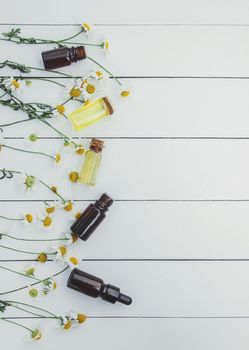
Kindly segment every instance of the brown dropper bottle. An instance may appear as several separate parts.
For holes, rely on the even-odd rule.
[[[90,204],[84,211],[79,218],[71,227],[71,232],[79,236],[82,240],[86,241],[104,219],[106,216],[106,212],[113,202],[113,199],[105,192],[94,204]]]
[[[120,289],[117,287],[110,284],[105,284],[103,280],[95,276],[89,274],[76,268],[71,272],[71,273],[67,282],[67,287],[68,287],[91,297],[95,298],[100,297],[104,300],[113,304],[119,302],[126,305],[130,305],[132,303],[132,299],[128,296],[124,294],[120,293]]]
[[[86,54],[84,46],[79,46],[77,47],[73,47],[69,48],[67,47],[63,47],[43,52],[42,53],[42,57],[45,69],[50,70],[51,70],[71,65],[72,62],[76,62],[80,60],[82,60],[86,58]]]

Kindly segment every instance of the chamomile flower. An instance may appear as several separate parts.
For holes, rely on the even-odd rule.
[[[42,263],[46,263],[48,259],[48,257],[46,253],[42,252],[38,255],[37,259],[38,261],[38,262]]]
[[[75,153],[79,155],[83,155],[85,153],[85,149],[83,145],[81,144],[77,144],[77,146],[75,146],[74,151]]]
[[[98,70],[99,71],[92,71],[89,76],[93,79],[98,80],[96,81],[100,81],[104,79],[104,75],[102,71]]]
[[[74,269],[76,267],[80,265],[80,263],[79,259],[73,256],[69,256],[71,257],[66,257],[64,260],[66,264],[71,268],[69,269]]]
[[[23,219],[22,221],[25,226],[31,226],[29,225],[34,224],[34,220],[35,222],[33,215],[29,213],[23,215]]]
[[[53,110],[53,114],[55,117],[59,117],[59,118],[63,116],[64,116],[66,108],[65,105],[61,104],[60,104],[56,106],[55,107]]]
[[[54,213],[58,205],[57,201],[52,201],[54,202],[48,203],[46,201],[45,206],[45,208],[46,214],[50,215]]]
[[[62,204],[63,209],[68,212],[71,212],[73,208],[73,201],[71,200],[70,200],[66,201],[66,202]]]
[[[83,314],[75,312],[76,311],[70,311],[67,315],[68,318],[72,321],[73,325],[78,325],[83,323],[87,320],[87,316]]]
[[[80,79],[76,79],[78,80],[75,80],[69,84],[68,85],[67,89],[68,93],[71,98],[79,98],[81,96],[82,90],[82,82],[84,82]]]
[[[99,94],[100,88],[100,87],[103,83],[103,79],[97,79],[92,77],[91,74],[84,80],[82,87],[82,95],[84,99],[85,102],[90,100],[94,98]]]
[[[66,315],[65,317],[61,317],[60,321],[60,325],[62,329],[68,330],[71,329],[73,323],[72,322]]]
[[[79,175],[77,171],[71,171],[68,175],[68,180],[69,178],[70,182],[75,183],[77,183]]]
[[[46,213],[39,215],[38,218],[42,226],[42,228],[48,229],[46,228],[48,228],[52,225],[53,221],[52,217],[46,212]]]
[[[19,182],[21,186],[21,190],[25,192],[35,191],[37,182],[35,177],[31,175],[21,173],[19,176],[20,181]]]
[[[36,298],[39,296],[39,290],[34,286],[29,286],[28,289],[28,293],[30,297],[35,299]]]
[[[83,31],[86,35],[88,37],[94,36],[93,35],[94,33],[92,24],[87,23],[83,23],[82,22],[81,27]]]
[[[32,330],[31,335],[31,340],[36,341],[40,340],[42,337],[42,331],[41,333],[40,329],[36,328],[37,329]]]
[[[61,162],[61,155],[59,151],[57,152],[55,152],[54,156],[53,154],[54,162],[55,166],[58,166]]]
[[[63,261],[63,260],[67,255],[67,253],[68,251],[66,246],[60,246],[58,247],[52,247],[53,251],[54,254],[55,252],[54,260],[57,261]]]
[[[70,246],[75,243],[78,239],[78,235],[77,235],[73,233],[67,233],[65,236],[65,237],[67,240],[65,245],[68,246]]]
[[[30,264],[26,266],[24,273],[28,276],[33,276],[34,278],[35,274],[35,266],[34,264]]]
[[[105,52],[109,50],[110,45],[108,40],[104,39],[100,44],[103,51]]]
[[[128,98],[126,97],[130,96],[130,89],[129,89],[126,87],[125,86],[121,85],[119,89],[119,95],[122,99],[124,98]]]
[[[25,143],[28,145],[33,145],[39,138],[38,134],[35,132],[34,132],[30,134],[25,137]]]
[[[13,77],[10,77],[8,78],[4,81],[6,88],[10,89],[12,93],[13,92],[21,92],[23,88],[24,84],[23,83],[21,80]]]
[[[43,295],[47,295],[53,291],[57,288],[57,282],[56,284],[55,280],[51,277],[47,279],[42,282],[42,288],[41,292]]]

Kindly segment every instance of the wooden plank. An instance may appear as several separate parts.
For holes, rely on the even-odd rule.
[[[144,348],[152,348],[156,345],[158,350],[164,350],[166,346],[173,350],[183,349],[188,350],[195,348],[201,348],[205,350],[224,347],[225,349],[232,350],[236,347],[244,350],[248,341],[248,320],[172,320],[130,319],[90,319],[81,327],[70,331],[70,333],[54,329],[52,322],[42,322],[44,334],[42,342],[35,344],[36,348],[40,349],[45,346],[48,347],[55,342],[62,349],[72,347],[72,338],[74,343],[79,344],[83,342],[90,349],[98,348],[101,340],[102,349],[106,349],[111,347],[125,350],[129,347]],[[2,322],[0,330],[1,336],[5,338],[5,346],[13,349],[24,350],[27,348],[27,343],[22,340],[26,335],[25,331],[16,327],[3,323]],[[37,325],[35,320],[24,322],[31,326]],[[14,331],[16,337],[12,337]]]
[[[126,79],[132,87],[132,95],[124,104],[111,95],[116,110],[114,115],[79,132],[72,131],[71,125],[62,118],[52,120],[51,124],[65,133],[78,137],[90,137],[94,136],[103,137],[180,137],[248,137],[248,116],[249,112],[248,99],[249,80],[197,79]],[[64,89],[45,82],[33,82],[33,86],[18,97],[24,100],[44,102],[54,106],[65,100]],[[4,128],[3,137],[24,137],[35,130],[41,137],[57,137],[55,132],[38,121],[33,121],[23,125],[19,124]],[[1,124],[23,119],[27,116],[21,112],[13,112],[6,107],[0,106]],[[79,106],[71,102],[67,108],[67,113]],[[64,84],[68,84],[68,80],[56,80]]]
[[[70,252],[83,259],[244,259],[249,258],[247,246],[249,224],[248,213],[249,202],[123,202],[117,201],[110,209],[105,221],[91,237],[87,242],[78,241],[76,245],[70,248]],[[63,213],[59,209],[56,214],[52,216],[53,224],[48,230],[42,230],[38,223],[29,231],[22,223],[0,220],[1,232],[10,234],[18,238],[43,239],[62,238],[64,232],[69,232],[73,215]],[[1,202],[0,207],[0,215],[10,215],[15,218],[29,211],[36,217],[43,212],[44,204],[36,202]],[[0,244],[23,250],[36,252],[45,251],[50,251],[51,247],[66,242],[21,242],[3,237]],[[33,259],[37,255],[31,254],[16,253],[0,248],[0,260],[11,259]],[[83,210],[90,202],[76,202],[74,211]]]
[[[243,140],[234,140],[230,142],[226,140],[218,140],[214,141],[206,140],[199,141],[195,140],[153,140],[149,142],[145,140],[106,140],[106,147],[103,153],[103,160],[98,176],[98,187],[89,188],[85,185],[69,186],[68,173],[73,170],[79,170],[83,162],[82,158],[69,152],[62,153],[61,167],[58,167],[57,173],[51,168],[53,160],[29,155],[22,157],[13,153],[14,160],[10,157],[10,153],[15,151],[3,150],[1,157],[1,163],[2,167],[31,173],[51,185],[57,185],[59,191],[65,199],[95,199],[102,193],[106,191],[116,199],[142,199],[179,200],[194,199],[198,200],[207,199],[222,199],[226,200],[249,199],[248,174],[248,169],[244,154],[247,141]],[[0,190],[2,194],[2,199],[26,199],[26,194],[21,192],[18,176],[11,180],[1,180],[0,185]],[[55,195],[44,186],[38,183],[37,192],[30,193],[29,199],[55,199]],[[36,150],[42,150],[50,154],[55,153],[59,146],[57,141],[40,140]],[[23,140],[12,140],[11,144],[20,148],[23,144]],[[120,157],[126,161],[120,162]]]
[[[129,306],[118,304],[113,306],[99,299],[93,299],[67,288],[66,283],[69,272],[57,277],[58,289],[42,300],[43,307],[61,314],[69,310],[78,310],[91,316],[168,317],[240,317],[249,315],[249,310],[247,303],[249,288],[249,281],[245,278],[248,268],[248,262],[188,262],[135,262],[83,262],[80,268],[87,272],[102,278],[108,283],[119,286],[123,292],[133,297],[133,303]],[[1,288],[1,292],[25,285],[26,281],[25,277],[19,276],[12,278],[7,282],[10,273],[5,271],[0,273],[6,282]],[[43,278],[57,271],[61,268],[49,262],[38,267],[37,275]],[[5,300],[17,300],[32,303],[26,290],[6,296]],[[10,268],[15,268],[20,270],[25,267],[27,263],[0,263]]]
[[[106,66],[119,76],[217,76],[226,77],[224,76],[240,77],[249,76],[248,60],[249,56],[249,49],[247,44],[249,39],[249,27],[192,27],[188,26],[172,27],[114,27],[102,26],[94,39],[89,40],[89,42],[99,42],[104,35],[110,40],[110,54],[105,62]],[[16,44],[3,42],[1,46],[0,61],[7,59],[22,62],[32,66],[42,66],[41,52],[53,47],[53,45],[35,45],[17,46]],[[27,36],[37,36],[45,38],[60,38],[74,34],[78,29],[71,26],[60,28],[49,26],[35,27],[22,27],[22,35]],[[68,67],[63,71],[81,76],[93,65],[87,60]],[[104,56],[101,49],[88,47],[86,53],[104,63]],[[14,26],[1,26],[1,33],[9,30]],[[82,35],[78,42],[84,41],[86,37]]]
[[[7,4],[3,4],[0,19],[2,23],[44,23],[48,24],[53,23],[73,23],[83,21],[94,21],[94,23],[127,24],[153,24],[168,23],[172,24],[183,23],[190,23],[201,24],[205,23],[232,24],[243,24],[248,23],[248,19],[246,15],[248,8],[248,4],[246,0],[237,0],[236,3],[211,0],[209,2],[193,0],[186,1],[180,0],[160,0],[153,2],[148,0],[144,1],[139,0],[135,2],[128,0],[120,8],[120,4],[109,0],[104,3],[99,0],[94,0],[88,3],[77,0],[72,4],[64,1],[60,2],[56,1],[50,2],[46,0],[42,4],[36,4],[35,9],[32,0],[27,0],[21,5],[19,1],[13,0],[13,6],[16,11],[9,11]]]

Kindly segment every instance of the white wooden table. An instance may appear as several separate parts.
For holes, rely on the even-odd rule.
[[[83,259],[82,268],[118,286],[133,298],[132,306],[112,305],[83,296],[66,288],[67,272],[58,278],[58,291],[37,303],[60,314],[72,309],[82,311],[90,317],[85,325],[69,333],[54,329],[50,321],[41,322],[45,331],[43,342],[35,344],[36,349],[54,349],[83,348],[89,350],[140,349],[173,350],[248,349],[249,328],[249,171],[248,160],[249,138],[249,38],[248,15],[249,5],[247,0],[197,0],[90,1],[14,1],[0,4],[0,32],[20,26],[24,35],[42,37],[62,37],[75,32],[75,24],[84,21],[95,23],[97,30],[104,33],[111,43],[111,51],[105,63],[133,89],[131,98],[119,106],[113,117],[74,135],[85,137],[87,142],[93,136],[102,138],[106,142],[101,169],[96,187],[89,189],[79,185],[71,189],[63,174],[63,169],[55,171],[47,160],[5,150],[0,155],[0,167],[19,169],[36,175],[50,183],[57,177],[56,182],[65,195],[72,195],[78,208],[83,208],[107,190],[116,200],[105,222],[90,240],[77,246],[74,252]],[[40,212],[44,199],[53,200],[53,195],[43,188],[29,197],[20,192],[15,182],[0,182],[0,215],[17,216],[27,211]],[[54,152],[60,141],[51,130],[35,122],[6,128],[4,136],[8,145],[25,148],[24,137],[36,130],[42,138],[35,149]],[[10,59],[34,66],[41,66],[40,52],[49,46],[20,46],[1,42],[0,61]],[[0,327],[0,348],[6,350],[22,350],[30,348],[30,344],[23,341],[23,330],[1,322]],[[35,82],[26,100],[34,99],[53,104],[61,100],[60,90],[44,82]],[[1,265],[22,270],[31,256],[0,250]],[[23,285],[24,279],[0,271],[0,291]],[[67,231],[70,225],[68,217],[61,212],[55,219],[54,232]],[[79,63],[64,70],[76,76],[82,76],[91,66],[86,63]],[[1,108],[1,123],[18,118],[18,113]],[[12,225],[1,220],[0,229],[25,233],[18,224]],[[11,299],[30,302],[25,290],[11,295]],[[58,266],[49,261],[44,268],[44,275],[58,271]],[[54,125],[69,133],[70,128],[66,122],[55,120]],[[35,249],[36,244],[16,244],[21,249]],[[68,166],[80,166],[78,158],[72,158]],[[1,76],[11,73],[1,70]],[[32,326],[36,320],[26,320]]]

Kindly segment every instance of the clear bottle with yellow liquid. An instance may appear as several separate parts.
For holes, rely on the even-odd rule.
[[[79,174],[78,178],[78,182],[88,185],[90,185],[94,186],[96,183],[96,178],[102,157],[101,153],[104,146],[104,141],[94,138],[93,138],[90,145],[90,149],[86,152],[85,160],[82,168]]]
[[[100,120],[109,115],[113,114],[113,108],[110,101],[107,97],[103,97],[88,103],[84,105],[68,115],[68,117],[71,122],[74,129],[74,130],[79,131],[79,130],[88,126]]]

